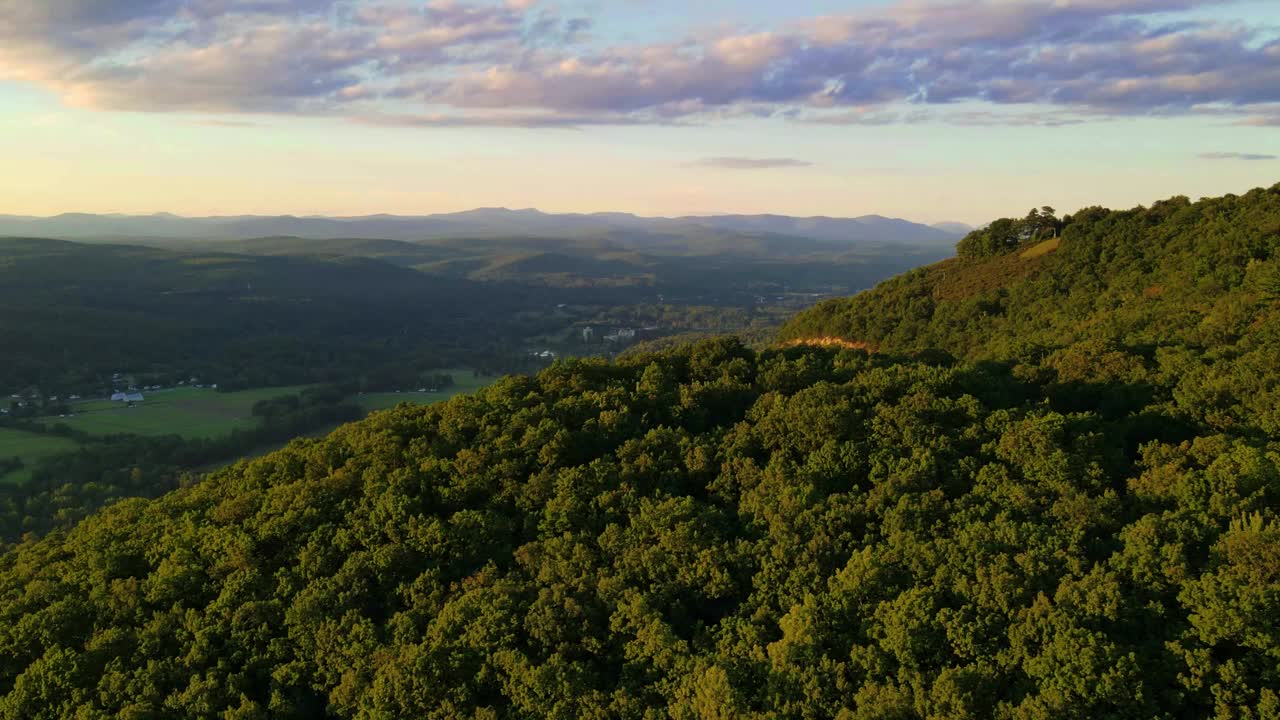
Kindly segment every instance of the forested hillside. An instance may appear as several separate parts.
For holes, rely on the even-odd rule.
[[[785,332],[790,340],[832,339],[870,350],[804,344],[757,352],[729,339],[607,361],[571,361],[434,407],[397,409],[221,472],[154,501],[129,500],[0,557],[0,717],[845,718],[1214,718],[1280,719],[1280,336],[1280,187],[1195,204],[1179,199],[1124,213],[1092,210],[1029,227],[1021,220],[992,225],[964,243],[965,255],[799,317]]]
[[[1030,238],[1014,219],[999,223],[1010,235],[996,243],[981,242],[991,249],[907,273],[857,297],[829,301],[801,314],[782,329],[783,337],[792,341],[826,337],[858,342],[884,352],[942,351],[965,360],[1005,360],[1023,377],[1035,377],[1081,410],[1117,403],[1130,410],[1149,405],[1154,412],[1214,429],[1274,437],[1280,433],[1280,212],[1280,184],[1269,189],[1197,202],[1176,198],[1126,212],[1090,208],[1060,221],[1057,239]],[[986,240],[980,230],[969,239]],[[1129,387],[1117,398],[1113,388]]]
[[[1059,220],[1001,219],[961,241],[961,257],[905,273],[855,297],[830,300],[798,316],[781,331],[785,339],[831,336],[866,342],[889,352],[942,349],[964,359],[1015,357],[1034,348],[1058,347],[1089,339],[1144,347],[1177,344],[1211,350],[1243,340],[1258,340],[1251,322],[1280,297],[1280,185],[1246,194],[1191,202],[1182,196],[1124,212],[1090,208]]]
[[[353,257],[250,257],[219,252],[181,253],[126,245],[88,245],[51,240],[0,238],[0,387],[8,394],[34,385],[52,394],[89,393],[105,386],[116,372],[205,378],[226,387],[258,387],[306,382],[344,382],[410,367],[441,367],[458,357],[473,358],[513,344],[513,334],[529,330],[529,320],[516,315],[531,305],[528,292],[520,288],[486,286],[460,279],[435,278],[376,260]],[[542,296],[538,305],[555,303],[555,298]]]

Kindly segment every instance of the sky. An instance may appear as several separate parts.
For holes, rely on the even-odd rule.
[[[561,212],[626,211],[649,215],[733,213],[852,216],[876,213],[927,222],[958,221],[977,224],[1047,204],[1067,212],[1085,206],[1132,207],[1175,195],[1212,196],[1280,182],[1280,3],[1275,0],[903,0],[104,0],[0,0],[0,214],[51,215],[66,212],[343,215],[419,214],[498,206]]]

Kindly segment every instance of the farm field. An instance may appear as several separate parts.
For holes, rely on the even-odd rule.
[[[252,414],[252,406],[261,400],[298,392],[302,387],[277,387],[230,393],[221,393],[210,389],[180,388],[145,393],[145,400],[133,407],[101,400],[88,401],[74,406],[75,416],[66,418],[46,418],[46,422],[59,422],[95,436],[126,433],[147,436],[176,434],[189,439],[222,437],[235,429],[252,427],[257,423]]]
[[[34,464],[45,457],[74,451],[80,446],[75,442],[66,438],[27,432],[20,430],[5,428],[0,428],[0,458],[6,459],[14,457],[20,458],[26,466],[22,469],[0,476],[0,483],[19,484],[29,479]]]
[[[259,401],[301,391],[306,386],[292,386],[223,393],[209,389],[179,388],[145,392],[145,400],[132,407],[101,399],[86,400],[73,405],[74,416],[40,418],[46,424],[60,423],[97,437],[118,434],[157,436],[175,434],[190,439],[204,439],[225,436],[233,430],[254,427],[258,421],[252,414],[253,405]],[[20,457],[27,467],[0,477],[0,482],[13,483],[25,482],[33,465],[45,457],[75,450],[79,446],[73,441],[65,438],[0,428],[0,458]],[[455,386],[439,392],[399,392],[367,393],[349,398],[367,412],[389,409],[401,403],[430,404],[480,389],[495,381],[494,377],[476,377],[470,369],[454,368],[437,371],[454,376]],[[323,436],[335,428],[329,427],[307,435]],[[279,448],[283,443],[262,448],[262,453]]]
[[[367,411],[372,412],[392,408],[402,403],[425,405],[447,400],[457,395],[474,392],[495,382],[498,378],[485,376],[476,377],[470,369],[455,368],[440,370],[436,372],[452,375],[455,385],[440,392],[424,392],[408,391],[397,393],[391,392],[367,393],[356,396],[353,400]]]
[[[455,368],[435,371],[453,376],[456,384],[448,390],[436,393],[400,392],[363,393],[348,399],[369,413],[392,408],[403,403],[424,405],[447,400],[457,395],[474,392],[496,381],[495,377],[474,377],[472,370]],[[237,459],[214,463],[196,470],[208,472],[230,465],[239,460],[256,458],[283,448],[292,440],[259,447]],[[299,437],[322,438],[337,429],[341,425],[332,425],[299,436]]]

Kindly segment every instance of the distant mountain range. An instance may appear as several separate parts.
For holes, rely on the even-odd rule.
[[[963,236],[973,231],[974,227],[964,223],[954,222],[942,222],[931,225],[932,228],[936,229],[959,236]]]
[[[368,238],[411,241],[469,237],[569,237],[630,235],[685,236],[704,230],[755,235],[783,235],[836,243],[881,243],[931,246],[952,244],[970,228],[954,222],[931,226],[876,215],[848,218],[753,215],[690,216],[675,218],[652,218],[623,213],[551,214],[532,209],[485,208],[456,213],[421,216],[378,215],[355,217],[239,216],[213,217],[182,217],[165,213],[145,216],[80,214],[74,213],[48,217],[0,215],[0,236],[46,237],[76,240],[103,239],[243,239],[276,236],[288,236],[311,239]]]

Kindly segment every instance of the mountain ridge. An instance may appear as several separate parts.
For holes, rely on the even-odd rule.
[[[822,216],[804,217],[765,214],[753,215],[700,215],[673,217],[647,217],[626,213],[546,213],[536,209],[478,208],[466,211],[415,216],[381,214],[344,217],[278,215],[247,215],[182,217],[167,213],[136,215],[65,213],[49,217],[0,215],[0,235],[39,236],[72,239],[122,237],[188,239],[245,239],[264,236],[294,236],[312,239],[332,239],[356,237],[413,241],[467,236],[486,237],[514,234],[579,235],[617,231],[669,232],[692,228],[741,232],[767,232],[844,243],[871,242],[936,245],[950,244],[959,238],[959,233],[901,219],[872,215],[844,218]]]

